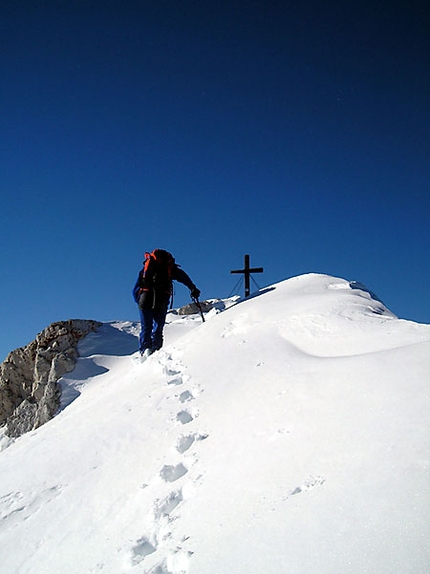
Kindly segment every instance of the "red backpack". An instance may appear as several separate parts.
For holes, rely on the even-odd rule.
[[[162,249],[156,249],[150,253],[145,253],[144,269],[143,267],[145,282],[149,283],[155,292],[171,294],[172,290],[172,273],[175,262],[174,258],[169,252]]]

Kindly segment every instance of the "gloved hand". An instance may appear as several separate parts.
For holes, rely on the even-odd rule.
[[[190,290],[190,294],[193,299],[198,299],[201,293],[201,291],[195,286]]]

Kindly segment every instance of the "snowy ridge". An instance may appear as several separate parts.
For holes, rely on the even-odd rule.
[[[138,326],[130,322],[108,323],[81,343],[78,367],[63,380],[63,409],[51,422],[5,446],[0,455],[0,574],[80,573],[137,574],[331,574],[335,573],[423,574],[428,572],[430,442],[429,437],[430,326],[399,320],[363,286],[329,276],[312,274],[297,277],[267,288],[222,312],[211,310],[204,325],[198,316],[169,315],[165,347],[142,364],[136,358]]]

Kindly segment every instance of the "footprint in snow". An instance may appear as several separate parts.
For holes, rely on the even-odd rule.
[[[167,382],[168,385],[179,385],[183,384],[183,380],[182,376],[178,373],[174,373],[176,374],[170,379]]]
[[[175,466],[171,465],[165,465],[160,472],[160,475],[165,482],[173,482],[177,480],[186,474],[189,470],[181,463]]]
[[[189,564],[189,560],[193,553],[189,551],[181,550],[183,549],[179,548],[170,554],[167,558],[157,565],[154,568],[147,572],[147,574],[185,574],[188,572]]]
[[[179,438],[176,446],[176,450],[181,454],[187,451],[193,445],[195,441],[205,440],[209,436],[206,434],[202,434],[198,435],[194,434],[190,434],[188,435],[184,435]]]
[[[194,418],[191,413],[186,410],[182,410],[177,414],[176,419],[178,421],[182,424],[184,425],[189,423],[193,421],[195,419]]]
[[[183,500],[182,490],[178,490],[169,494],[165,499],[156,501],[154,508],[154,515],[156,521],[160,520],[164,517],[170,515]]]
[[[136,544],[132,548],[132,560],[133,564],[138,564],[143,561],[145,557],[157,551],[157,549],[146,537],[142,537],[136,541]]]
[[[193,395],[189,390],[182,392],[179,397],[180,402],[183,403],[191,400],[195,398],[194,397]]]
[[[177,443],[176,449],[179,453],[183,453],[190,449],[195,441],[195,435],[192,434],[190,435],[180,437]]]

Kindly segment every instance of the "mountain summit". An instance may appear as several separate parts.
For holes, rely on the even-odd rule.
[[[429,566],[430,464],[430,326],[398,319],[363,285],[325,275],[308,274],[273,285],[221,311],[212,308],[204,324],[198,315],[168,314],[165,347],[141,364],[137,351],[138,325],[127,321],[106,323],[81,341],[76,369],[61,378],[61,410],[51,421],[15,440],[3,436],[0,443],[0,522],[1,574],[316,574],[425,574]]]

